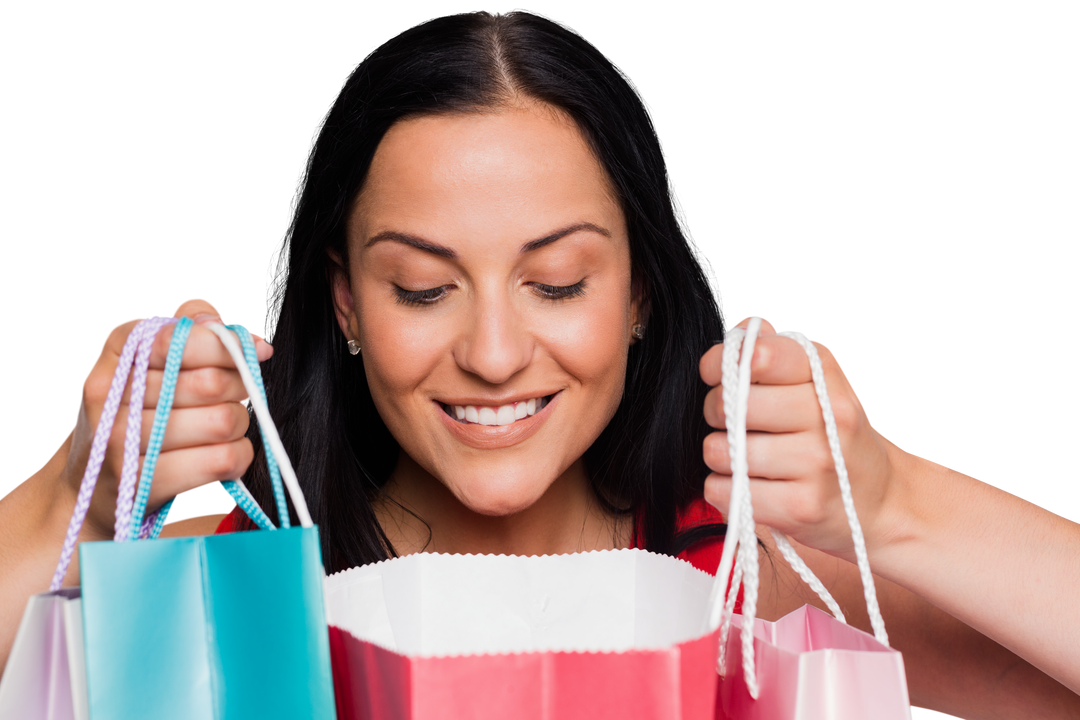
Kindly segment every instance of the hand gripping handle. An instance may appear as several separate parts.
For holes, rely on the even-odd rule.
[[[157,332],[167,324],[177,323],[170,346],[160,395],[137,493],[134,479],[138,471],[139,446],[141,441],[141,412],[129,413],[125,437],[124,458],[117,503],[115,539],[156,537],[164,523],[171,501],[143,522],[143,516],[174,395],[184,347],[193,322],[187,318],[152,318],[138,322],[125,341],[94,435],[88,459],[57,566],[50,584],[50,592],[59,589],[70,563],[104,460],[108,443],[129,376],[133,378],[129,407],[141,407],[145,393],[150,351]],[[304,527],[311,527],[311,518],[294,472],[268,411],[261,376],[250,335],[242,326],[230,326],[241,338],[243,349],[223,326],[215,324],[209,328],[217,334],[236,363],[260,423],[275,496],[284,527],[289,527],[278,465],[286,468],[290,496]],[[223,483],[241,507],[263,528],[274,527],[238,480]]]
[[[726,642],[739,585],[745,581],[741,637],[744,675],[751,696],[757,698],[759,690],[754,662],[753,632],[758,590],[758,556],[749,481],[746,442],[746,422],[750,385],[750,366],[761,323],[761,318],[752,318],[745,331],[738,328],[729,331],[725,343],[722,364],[723,401],[732,467],[732,487],[726,540],[709,604],[708,629],[721,628],[719,670],[724,671]],[[870,619],[877,640],[887,646],[888,641],[866,552],[865,541],[852,499],[850,484],[819,356],[813,344],[799,333],[780,333],[799,343],[808,356],[812,377],[824,420],[826,433],[839,482],[843,504],[850,528]],[[817,592],[839,621],[846,622],[840,608],[824,586],[795,552],[784,534],[771,528],[779,550],[804,581]],[[724,589],[730,575],[731,583],[725,595]]]

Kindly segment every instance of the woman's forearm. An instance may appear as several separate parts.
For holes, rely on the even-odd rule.
[[[869,552],[875,572],[909,589],[1019,655],[1076,692],[1080,692],[1080,624],[1076,620],[1076,597],[1080,589],[1080,526],[996,488],[923,459],[908,455],[891,445],[890,452],[896,472],[896,501]]]

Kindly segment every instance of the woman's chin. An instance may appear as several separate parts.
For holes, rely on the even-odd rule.
[[[538,488],[536,481],[515,483],[504,478],[468,482],[451,487],[453,494],[464,507],[476,514],[492,517],[501,517],[514,515],[524,511],[535,505],[544,494],[550,483]]]

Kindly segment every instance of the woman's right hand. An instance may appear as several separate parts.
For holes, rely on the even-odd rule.
[[[112,331],[101,355],[84,384],[83,397],[75,429],[48,464],[0,500],[0,633],[0,669],[4,666],[28,597],[47,590],[60,554],[86,465],[96,428],[124,343],[137,322],[129,322]],[[175,315],[191,317],[196,323],[185,347],[173,407],[153,481],[148,507],[150,513],[181,492],[215,481],[241,477],[253,459],[253,447],[244,435],[248,427],[248,414],[241,402],[247,395],[235,365],[215,334],[199,324],[218,320],[218,312],[203,300],[184,302]],[[116,506],[128,409],[126,391],[111,434],[105,460],[78,541],[113,539]],[[161,385],[165,360],[174,326],[167,326],[155,337],[143,406],[134,410],[143,413],[141,453],[145,453]],[[75,553],[62,585],[79,585],[78,557]],[[254,338],[259,361],[270,358],[273,348],[260,338]]]
[[[194,300],[184,303],[174,315],[191,317],[195,322],[184,351],[173,407],[154,475],[147,511],[147,515],[180,493],[208,483],[241,477],[253,459],[253,447],[245,435],[249,422],[247,410],[240,402],[248,396],[235,365],[218,338],[201,324],[221,321],[216,310],[206,301]],[[77,493],[85,470],[93,438],[124,343],[137,322],[130,321],[111,332],[100,357],[84,384],[82,404],[60,481],[73,498]],[[107,453],[80,539],[112,539],[116,501],[123,456],[130,386],[123,399],[109,441]],[[143,413],[140,455],[145,454],[161,386],[166,356],[175,324],[159,331],[151,352],[145,399],[138,411]],[[273,349],[263,339],[254,337],[259,361],[269,359]]]

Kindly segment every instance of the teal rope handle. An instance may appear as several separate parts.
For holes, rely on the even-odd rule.
[[[174,500],[169,500],[150,518],[152,524],[148,532],[143,531],[143,519],[152,481],[174,399],[184,347],[194,322],[185,317],[178,322],[168,352],[161,390],[132,513],[131,532],[133,540],[141,536],[156,539],[162,530]],[[239,506],[261,529],[275,529],[273,524],[240,481],[230,480],[221,483]],[[266,397],[253,339],[247,329],[240,325],[232,325],[228,328],[236,333],[240,340],[247,366],[253,377],[260,395],[265,403]],[[263,433],[263,440],[276,501],[285,527],[289,527],[289,520],[279,468],[271,452],[269,443]]]
[[[175,326],[167,355],[162,384],[149,440],[142,467],[138,489],[132,511],[130,526],[130,540],[138,540],[150,491],[153,475],[163,442],[167,423],[172,407],[184,349],[193,324],[190,318],[182,317]],[[170,503],[162,507],[154,526],[163,525]]]
[[[282,528],[290,528],[290,519],[279,467],[271,451],[269,442],[264,429],[260,424],[260,433],[267,462],[280,524]],[[251,334],[244,326],[237,324],[225,326],[238,336],[248,368],[263,401],[268,404],[267,398],[255,347]],[[249,512],[249,517],[258,522]]]
[[[172,505],[175,499],[169,499],[158,511],[154,519],[153,524],[148,532],[140,536],[150,539],[157,539],[165,524],[165,520]]]
[[[276,529],[273,523],[250,494],[241,482],[234,479],[220,483],[233,498],[239,508],[259,527],[266,530],[272,530]]]

